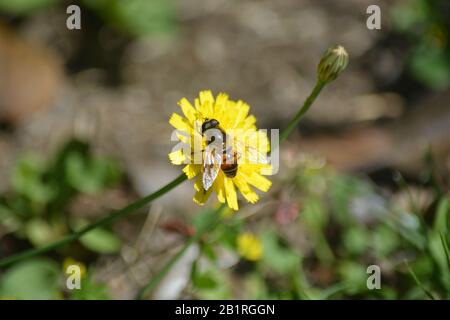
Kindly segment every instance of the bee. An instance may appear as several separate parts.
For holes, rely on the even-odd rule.
[[[210,140],[206,142],[207,145],[204,151],[203,168],[203,177],[202,181],[204,190],[207,191],[213,184],[220,170],[229,178],[233,178],[236,176],[238,168],[238,153],[231,147],[225,148],[227,139],[228,137],[226,133],[220,126],[218,120],[214,119],[207,119],[201,125],[202,136],[204,136],[208,130],[215,129],[219,131],[222,134],[218,136],[211,136]],[[215,147],[211,145],[217,139],[221,139],[215,143]],[[219,144],[222,148],[216,148]]]

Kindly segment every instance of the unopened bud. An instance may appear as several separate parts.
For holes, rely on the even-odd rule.
[[[328,49],[323,55],[320,62],[318,66],[318,79],[324,83],[329,82],[334,80],[338,77],[340,73],[344,71],[348,64],[349,58],[348,54],[343,46],[338,45]]]

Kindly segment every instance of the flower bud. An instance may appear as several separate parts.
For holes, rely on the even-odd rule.
[[[319,81],[326,83],[334,80],[338,77],[340,73],[344,71],[348,64],[349,59],[348,54],[343,46],[338,45],[328,49],[323,55],[317,69]]]

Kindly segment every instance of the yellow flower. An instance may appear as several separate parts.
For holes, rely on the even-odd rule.
[[[250,106],[242,101],[230,101],[227,94],[219,93],[215,99],[211,91],[201,91],[193,106],[185,97],[178,102],[184,116],[174,113],[168,122],[179,131],[176,138],[188,146],[188,153],[185,148],[169,153],[169,158],[172,163],[177,165],[186,164],[183,171],[189,179],[196,177],[194,187],[196,191],[193,201],[202,206],[206,202],[213,191],[217,194],[218,200],[222,203],[227,203],[230,208],[238,210],[237,188],[247,201],[253,203],[257,202],[259,198],[252,186],[266,193],[271,185],[271,181],[263,176],[271,173],[271,165],[264,161],[254,162],[255,156],[266,155],[270,148],[267,134],[263,131],[258,131],[255,125],[256,119],[253,115],[249,115]],[[202,133],[202,125],[206,120],[217,119],[220,128],[227,135],[232,135],[233,150],[238,154],[238,168],[235,176],[231,177],[220,170],[211,187],[206,190],[203,185],[203,163],[205,155],[206,140]],[[241,153],[246,156],[240,157]]]
[[[250,233],[243,233],[238,236],[237,241],[238,253],[244,258],[251,261],[257,261],[261,259],[263,251],[263,248],[261,242],[257,237]]]
[[[77,261],[74,259],[70,257],[66,258],[65,258],[63,262],[63,270],[65,274],[70,266],[75,265],[79,267],[80,269],[80,276],[83,278],[86,274],[87,273],[86,266],[81,262]]]

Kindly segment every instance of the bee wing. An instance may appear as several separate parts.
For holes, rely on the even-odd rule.
[[[203,175],[202,179],[203,187],[206,191],[212,186],[218,174],[222,164],[222,155],[215,150],[217,149],[207,146],[204,152],[203,171]]]

